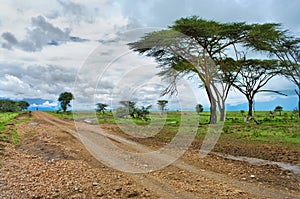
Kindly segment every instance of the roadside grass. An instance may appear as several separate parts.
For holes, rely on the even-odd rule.
[[[274,117],[270,116],[269,111],[256,111],[253,116],[261,123],[257,125],[254,121],[244,122],[242,113],[239,111],[228,111],[226,114],[226,121],[225,119],[223,130],[219,140],[226,142],[238,141],[258,143],[264,143],[288,146],[295,149],[300,150],[300,119],[291,111],[282,111],[281,114],[275,112]],[[159,132],[154,136],[170,141],[177,133],[181,123],[181,121],[187,121],[191,118],[198,117],[198,122],[199,124],[196,138],[203,139],[207,133],[210,114],[207,112],[203,112],[199,115],[191,111],[189,112],[169,111],[162,116],[157,112],[150,113],[148,122],[140,119],[124,118],[115,119],[112,112],[96,113],[97,119],[94,123],[101,124],[123,124],[134,125],[144,127],[150,126],[154,130],[159,129]],[[95,112],[81,112],[80,114],[74,115],[75,119],[91,118],[95,118]],[[73,118],[72,112],[62,113],[48,112],[52,115],[61,118]],[[143,131],[144,134],[152,135],[151,129]],[[159,127],[163,124],[162,128]]]
[[[9,112],[5,113],[0,113],[0,142],[8,142],[10,139],[9,133],[5,132],[5,128],[9,123],[10,125],[11,120],[15,118],[19,113],[14,113]]]
[[[78,111],[74,112],[70,111],[63,112],[49,111],[44,111],[47,113],[55,117],[62,119],[73,119],[78,120],[82,119],[93,118],[97,117],[98,121],[97,119],[96,123],[115,123],[113,116],[111,112],[105,112],[104,114],[93,111]]]
[[[281,145],[298,150],[300,150],[300,119],[291,111],[284,111],[280,114],[276,112],[274,118],[270,116],[268,111],[257,111],[254,116],[261,124],[257,124],[252,121],[245,123],[240,112],[227,112],[227,119],[224,125],[223,132],[220,139],[225,140],[239,140],[256,143],[265,143],[277,145]],[[240,114],[240,117],[237,116]]]
[[[14,118],[21,113],[13,113],[9,112],[7,113],[0,113],[0,132],[2,132],[2,131],[7,124]]]
[[[16,129],[13,129],[11,133],[11,142],[15,145],[17,145],[19,141],[19,136]]]
[[[17,116],[21,114],[21,112],[19,112],[13,113],[10,112],[6,113],[0,113],[0,142],[10,142],[14,144],[15,145],[17,144],[19,140],[19,136],[14,126],[13,125],[28,121],[31,118],[28,118],[24,117],[21,121],[15,122],[12,123],[12,120]],[[6,129],[6,128],[8,125],[12,125],[13,126]]]
[[[30,120],[32,119],[28,117],[23,117],[22,119],[15,122],[15,124],[21,124],[29,121]]]
[[[73,119],[73,113],[70,111],[63,112],[49,111],[44,111],[47,113],[55,117],[62,119]]]

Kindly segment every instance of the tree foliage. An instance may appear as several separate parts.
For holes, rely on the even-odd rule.
[[[177,93],[177,86],[178,80],[184,77],[196,77],[205,89],[210,103],[210,123],[217,123],[217,107],[220,111],[220,121],[224,120],[225,104],[229,91],[233,85],[246,96],[249,102],[249,110],[248,115],[252,117],[252,105],[255,94],[259,92],[280,92],[261,89],[270,79],[276,75],[280,74],[290,79],[297,87],[296,92],[299,98],[298,102],[299,118],[300,116],[300,70],[299,63],[300,55],[299,51],[300,47],[300,39],[292,35],[287,31],[281,29],[281,25],[277,23],[251,24],[242,23],[222,23],[214,21],[203,20],[196,16],[176,20],[173,25],[164,30],[149,33],[138,41],[129,44],[131,49],[144,55],[154,57],[159,64],[161,70],[159,75],[169,82],[169,84],[162,93],[162,95],[170,94],[172,95]],[[249,52],[253,53],[254,50],[255,53],[266,52],[277,57],[277,61],[272,60],[272,56],[269,60],[258,60],[254,58],[247,60],[246,56]]]
[[[167,103],[168,103],[168,100],[159,100],[157,101],[157,105],[158,105],[161,112],[162,115],[164,112],[165,112]]]
[[[200,115],[201,111],[202,113],[203,111],[204,110],[202,105],[201,104],[197,104],[195,108],[198,115]]]
[[[16,112],[24,110],[25,110],[31,105],[26,101],[15,101],[6,99],[2,99],[1,101],[0,99],[0,112]]]
[[[61,109],[64,111],[62,112],[66,112],[67,108],[72,106],[71,105],[70,103],[72,99],[73,101],[74,97],[73,94],[70,92],[64,92],[62,93],[61,93],[58,99],[59,103],[60,101]]]
[[[281,106],[277,106],[274,108],[274,112],[279,112],[280,117],[281,115],[282,110],[283,112],[283,107]]]
[[[27,110],[30,105],[27,101],[18,101],[17,103],[17,107],[18,105],[21,109],[22,110]]]
[[[267,52],[271,55],[275,56],[281,61],[281,65],[282,69],[281,74],[287,78],[294,83],[297,88],[295,91],[298,97],[298,115],[300,118],[300,38],[293,35],[287,30],[280,30],[280,25],[276,24],[277,28],[273,29],[269,27],[261,28],[263,29],[258,29],[254,32],[252,36],[248,41],[248,46],[250,46],[257,50],[259,50]]]
[[[139,41],[129,44],[131,49],[147,56],[154,57],[160,65],[161,71],[159,74],[170,82],[169,86],[163,91],[162,95],[169,94],[177,94],[177,83],[179,79],[188,75],[195,75],[202,84],[206,91],[210,102],[210,110],[211,114],[210,123],[217,123],[217,106],[221,113],[220,122],[224,120],[225,103],[230,89],[240,70],[239,65],[230,65],[233,63],[244,58],[242,53],[237,49],[247,45],[251,47],[254,35],[268,27],[268,31],[274,30],[278,24],[253,24],[249,25],[244,23],[221,23],[214,21],[209,21],[194,17],[182,18],[174,22],[174,24],[165,30],[149,33]],[[261,34],[261,40],[263,41],[268,38],[268,34],[265,35]],[[229,56],[233,51],[234,57]]]
[[[97,106],[96,111],[100,113],[102,112],[103,115],[106,109],[107,106],[108,108],[108,105],[106,104],[101,103],[97,103],[96,106]]]
[[[257,93],[266,92],[272,92],[284,95],[278,91],[262,89],[272,78],[280,73],[280,65],[277,60],[265,60],[249,59],[247,60],[240,61],[236,64],[240,64],[242,66],[240,71],[233,85],[233,86],[243,94],[244,94],[248,101],[248,116],[249,118],[253,116],[253,106],[254,98]]]
[[[116,109],[116,115],[118,118],[122,118],[128,116],[132,117],[133,118],[138,118],[144,120],[148,120],[147,116],[149,115],[150,111],[149,111],[152,106],[151,105],[145,106],[147,107],[142,106],[141,108],[136,107],[136,103],[132,101],[120,101],[120,104],[124,106]]]

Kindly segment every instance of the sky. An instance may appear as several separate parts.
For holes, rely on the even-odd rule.
[[[274,22],[281,23],[284,29],[288,29],[298,37],[300,32],[299,13],[300,1],[296,0],[186,0],[125,0],[45,0],[41,1],[31,0],[0,0],[0,81],[0,98],[16,100],[26,100],[31,103],[30,109],[58,109],[57,99],[60,93],[67,91],[74,94],[75,99],[72,105],[74,109],[93,109],[98,102],[109,104],[112,108],[117,107],[120,100],[132,100],[138,102],[138,106],[155,105],[158,99],[167,99],[171,102],[168,105],[169,109],[193,109],[197,103],[203,104],[207,111],[209,104],[205,91],[199,88],[199,82],[185,79],[178,83],[178,95],[170,97],[161,97],[160,92],[165,88],[166,83],[156,75],[159,71],[157,64],[153,59],[139,55],[129,50],[127,43],[136,41],[147,32],[166,28],[179,18],[196,15],[204,19],[222,22],[235,22],[258,23]],[[284,78],[278,77],[273,79],[266,85],[265,89],[274,89],[287,93],[287,97],[264,92],[256,96],[255,105],[257,110],[273,110],[275,106],[280,105],[286,110],[294,110],[297,106],[297,98],[293,91],[296,87]],[[227,110],[247,110],[247,102],[244,96],[234,89],[230,92],[227,102]]]

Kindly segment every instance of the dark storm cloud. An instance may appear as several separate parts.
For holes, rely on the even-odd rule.
[[[6,32],[2,34],[3,39],[7,41],[9,43],[13,45],[17,44],[18,42],[14,35],[8,32]]]
[[[76,42],[84,42],[89,40],[83,39],[78,37],[70,36],[71,29],[66,28],[63,30],[46,21],[46,19],[42,16],[38,16],[31,19],[31,23],[32,27],[27,30],[27,34],[25,40],[18,41],[12,33],[8,32],[3,33],[2,38],[6,41],[2,45],[3,48],[10,49],[14,47],[30,52],[41,51],[45,46],[50,45],[55,45],[57,46],[61,44],[69,41]]]
[[[2,43],[2,47],[7,49],[11,49],[13,45],[17,45],[18,43],[18,42],[14,35],[9,32],[6,32],[1,35],[2,37],[6,42],[4,43]]]

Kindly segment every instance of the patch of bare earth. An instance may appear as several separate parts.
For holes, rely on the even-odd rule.
[[[0,198],[275,198],[299,198],[299,177],[291,173],[283,171],[275,166],[257,166],[238,161],[233,161],[210,155],[203,159],[199,159],[197,150],[188,150],[182,158],[166,168],[149,173],[137,174],[124,173],[110,168],[97,161],[75,137],[71,135],[75,130],[74,125],[71,121],[54,118],[44,113],[34,113],[31,120],[36,125],[30,125],[26,122],[17,126],[21,140],[18,145],[4,144],[5,149],[1,155],[0,182]],[[158,148],[164,144],[164,140],[152,138],[148,139],[131,139],[153,149]],[[105,132],[129,139],[114,125],[101,125]],[[122,147],[126,150],[126,144]]]

